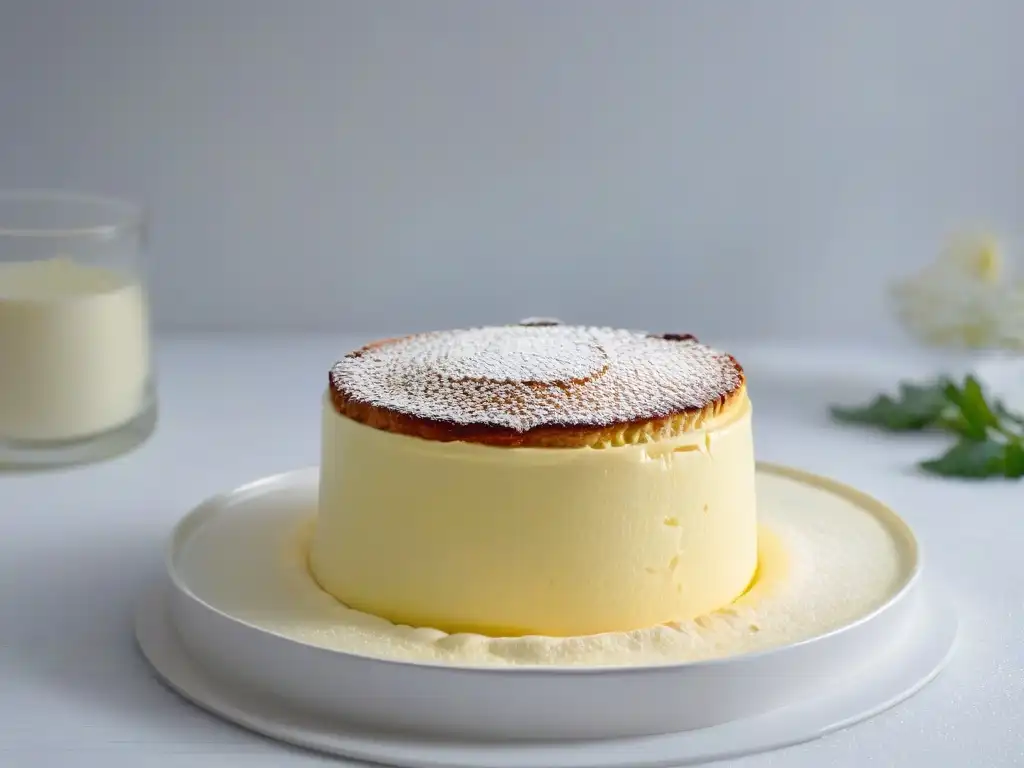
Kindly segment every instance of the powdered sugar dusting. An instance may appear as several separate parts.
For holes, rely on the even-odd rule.
[[[524,432],[541,426],[601,426],[657,418],[688,410],[698,410],[734,391],[742,381],[733,359],[685,336],[660,337],[626,330],[559,325],[526,327],[519,325],[419,334],[352,352],[331,369],[332,386],[350,399],[421,419],[463,425],[486,425]]]
[[[551,333],[548,326],[527,326],[512,334],[507,327],[492,327],[467,330],[449,338],[456,342],[426,358],[413,357],[412,363],[425,363],[429,371],[451,381],[479,380],[500,383],[532,383],[539,384],[583,380],[600,374],[607,367],[607,355],[597,338],[588,338],[585,333],[575,335]]]

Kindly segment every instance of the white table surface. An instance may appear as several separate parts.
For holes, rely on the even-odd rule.
[[[350,337],[257,337],[209,335],[162,339],[159,346],[161,422],[156,435],[137,452],[105,464],[44,474],[0,476],[0,766],[206,767],[339,765],[343,763],[281,746],[214,719],[184,703],[156,682],[132,643],[132,604],[159,574],[165,534],[182,514],[208,495],[268,474],[317,462],[320,396],[329,362],[358,341]],[[829,426],[823,410],[829,399],[861,396],[921,366],[858,351],[738,346],[732,349],[747,367],[754,401],[758,457],[790,464],[851,483],[891,504],[912,524],[923,541],[933,573],[942,574],[958,605],[962,621],[961,644],[949,669],[916,697],[882,716],[816,742],[721,764],[746,768],[808,768],[935,765],[992,767],[1024,764],[1024,483],[999,482],[967,483],[926,478],[913,471],[913,462],[941,445],[932,438],[896,438]]]

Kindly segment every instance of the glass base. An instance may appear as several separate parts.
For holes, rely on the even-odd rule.
[[[15,441],[0,439],[0,472],[37,471],[89,464],[111,459],[127,453],[142,445],[154,432],[158,421],[158,407],[155,395],[149,394],[143,408],[133,419],[112,430],[84,438],[66,441]]]

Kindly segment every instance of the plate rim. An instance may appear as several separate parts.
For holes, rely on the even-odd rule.
[[[650,736],[632,736],[563,742],[463,741],[360,731],[354,724],[327,728],[324,719],[297,709],[285,707],[286,713],[265,710],[258,698],[207,673],[198,662],[191,658],[173,627],[168,608],[170,584],[167,580],[144,593],[135,615],[135,645],[159,681],[178,696],[216,718],[273,740],[322,754],[407,768],[658,768],[691,765],[767,752],[809,742],[875,717],[914,696],[945,670],[959,643],[959,622],[949,598],[929,584],[916,610],[925,627],[918,627],[912,640],[886,658],[886,662],[911,681],[881,683],[877,680],[845,679],[819,695],[791,705],[704,728]],[[890,685],[889,690],[870,706],[856,700],[865,697],[865,686]],[[821,716],[830,706],[854,710],[841,716]],[[654,748],[658,755],[642,759],[638,753]],[[452,750],[463,751],[461,760],[452,761]],[[780,718],[789,727],[780,729]],[[182,683],[181,664],[187,681]],[[489,751],[489,760],[479,757]]]

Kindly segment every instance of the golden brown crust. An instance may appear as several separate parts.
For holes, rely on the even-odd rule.
[[[438,442],[462,441],[497,447],[572,448],[588,447],[600,448],[648,442],[675,436],[697,429],[707,421],[724,413],[746,397],[745,375],[741,366],[731,355],[720,355],[735,369],[729,378],[733,385],[701,406],[681,408],[657,417],[603,423],[575,424],[545,424],[521,431],[510,427],[483,423],[465,423],[421,417],[357,399],[339,385],[333,374],[328,376],[328,391],[335,410],[341,415],[376,429]],[[411,337],[381,339],[352,352],[346,357],[355,358]],[[688,334],[649,334],[650,338],[685,343],[696,343],[696,338]],[[551,383],[522,381],[517,385],[537,390]],[[572,381],[562,383],[572,386]]]
[[[440,442],[462,441],[497,447],[572,448],[602,448],[649,442],[674,437],[699,428],[704,423],[722,414],[739,403],[745,395],[745,384],[701,409],[681,411],[661,418],[592,427],[551,425],[520,432],[507,428],[488,425],[448,423],[411,416],[380,407],[352,400],[329,384],[329,393],[335,410],[340,414],[368,426],[388,432]],[[738,362],[737,369],[743,375]]]

